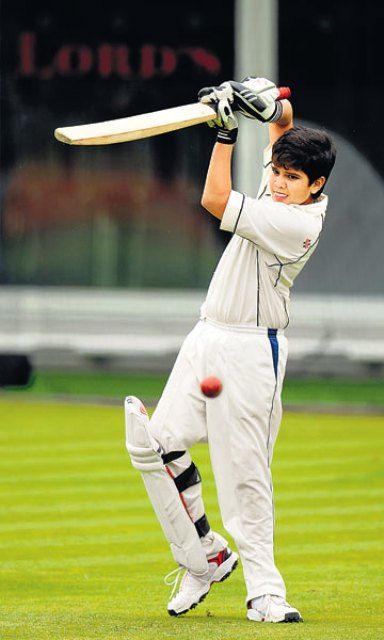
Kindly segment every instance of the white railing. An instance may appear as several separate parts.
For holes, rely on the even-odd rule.
[[[200,306],[204,298],[204,291],[154,290],[110,290],[71,288],[0,287],[0,352],[14,352],[30,354],[48,365],[58,361],[52,354],[63,354],[67,363],[70,358],[130,358],[172,358],[177,352],[184,337],[198,319]],[[369,297],[296,294],[291,305],[291,321],[287,333],[290,340],[290,360],[314,362],[318,358],[343,358],[351,362],[384,365],[384,297]]]

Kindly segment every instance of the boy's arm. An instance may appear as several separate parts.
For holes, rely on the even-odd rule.
[[[217,218],[222,219],[232,188],[231,163],[234,145],[232,144],[224,144],[216,142],[213,149],[207,175],[201,202],[202,206]]]
[[[283,108],[281,116],[277,122],[273,122],[269,124],[269,139],[271,146],[283,134],[294,126],[293,121],[293,112],[291,103],[286,99],[280,102]]]
[[[232,188],[231,162],[233,153],[234,144],[222,144],[218,142],[214,146],[208,170],[204,189],[201,202],[202,206],[217,218],[222,219]],[[293,113],[291,104],[287,99],[281,102],[283,109],[279,121],[269,124],[269,137],[271,146],[284,133],[293,127]]]
[[[234,145],[237,135],[237,121],[231,109],[230,102],[234,100],[233,88],[229,82],[216,87],[209,87],[202,89],[199,93],[199,99],[204,102],[216,103],[218,112],[218,119],[213,124],[219,128],[218,141],[215,145],[212,154],[201,201],[202,206],[217,218],[222,219],[232,188],[231,163]],[[270,140],[271,144],[286,131],[293,127],[292,107],[288,100],[280,101],[281,113],[278,120],[269,124]],[[264,93],[264,98],[260,105],[265,115],[268,105],[272,113],[276,111],[274,99],[265,93],[268,88],[270,92],[277,89],[274,84],[264,79],[249,79],[254,83],[261,83]],[[236,101],[248,100],[239,94]],[[260,112],[258,119],[264,121],[264,117]],[[257,108],[253,104],[253,111],[257,113]],[[250,95],[249,89],[244,95]],[[266,122],[272,118],[269,114]]]

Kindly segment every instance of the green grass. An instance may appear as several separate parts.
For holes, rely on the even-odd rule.
[[[287,378],[284,383],[283,400],[287,403],[304,403],[309,404],[314,403],[347,404],[372,405],[384,407],[384,380],[380,379],[351,380],[335,379],[291,379]]]
[[[54,371],[38,371],[33,384],[26,390],[12,390],[5,393],[22,397],[31,395],[44,395],[61,394],[121,398],[127,395],[138,395],[148,399],[157,399],[160,395],[167,378],[166,374],[152,374],[94,373],[84,372],[62,373]],[[288,378],[285,382],[282,400],[286,403],[336,403],[384,406],[384,379],[364,380],[316,379],[292,379]]]
[[[32,385],[24,391],[20,390],[15,393],[50,394],[69,394],[117,398],[123,398],[127,395],[139,395],[145,398],[159,398],[167,378],[166,374],[113,373],[109,372],[98,373],[80,372],[63,373],[52,371],[38,371]]]
[[[306,622],[301,625],[256,625],[245,620],[243,580],[240,569],[224,584],[215,585],[207,599],[193,612],[180,619],[170,618],[164,610],[169,592],[162,579],[174,566],[137,472],[132,469],[124,448],[123,413],[121,408],[19,402],[0,400],[0,471],[1,493],[0,542],[1,564],[0,593],[0,636],[3,640],[164,639],[191,640],[225,639],[374,640],[383,637],[382,579],[383,567],[382,545],[384,529],[382,510],[384,490],[383,473],[384,418],[375,417],[286,414],[275,452],[274,467],[276,506],[276,560],[287,582],[289,599],[301,610]],[[212,525],[222,532],[206,447],[198,446],[192,452],[203,476],[206,507]]]

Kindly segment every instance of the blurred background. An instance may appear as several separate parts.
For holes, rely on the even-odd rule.
[[[2,0],[1,89],[0,344],[3,371],[11,356],[27,356],[35,370],[122,371],[168,371],[182,340],[197,318],[210,277],[229,237],[219,231],[217,221],[205,215],[199,203],[214,137],[206,124],[138,142],[96,147],[69,147],[54,140],[53,128],[111,119],[194,102],[199,88],[248,75],[266,76],[291,87],[296,121],[331,131],[338,148],[337,165],[326,189],[331,201],[318,252],[295,283],[289,331],[291,350],[288,377],[384,378],[384,274],[382,258],[384,235],[384,145],[380,144],[383,89],[383,3],[367,0],[362,10],[360,0],[295,0],[226,0],[219,4],[193,0],[144,3],[110,0],[107,6],[79,0],[56,4],[42,0]],[[236,188],[255,195],[260,177],[260,153],[266,142],[266,130],[254,122],[242,121],[235,162]]]

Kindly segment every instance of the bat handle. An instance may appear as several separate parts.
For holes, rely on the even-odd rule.
[[[288,87],[279,87],[278,90],[279,90],[279,94],[277,98],[277,100],[279,100],[288,99],[291,95],[291,89]]]

